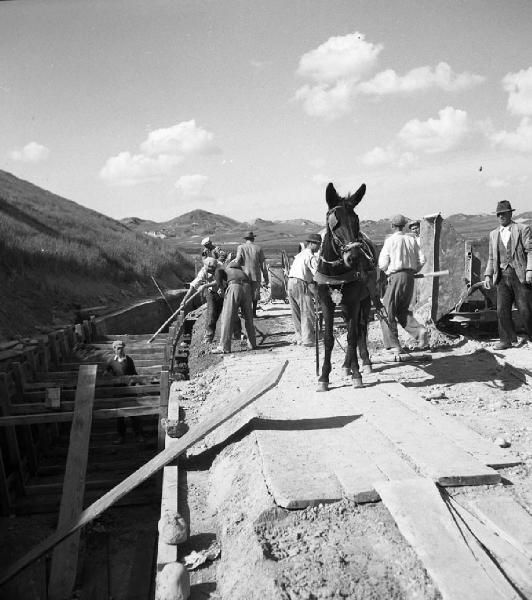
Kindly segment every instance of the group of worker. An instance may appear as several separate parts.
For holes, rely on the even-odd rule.
[[[231,339],[244,340],[251,351],[257,347],[254,323],[256,317],[261,285],[269,286],[269,276],[262,248],[255,243],[255,234],[251,231],[244,236],[245,243],[239,245],[234,259],[208,237],[202,240],[202,267],[193,281],[182,302],[183,307],[192,295],[203,288],[205,292],[207,311],[205,327],[205,342],[213,343],[217,322],[221,316],[221,331],[219,345],[211,351],[215,354],[231,352]],[[513,209],[509,201],[503,200],[497,204],[496,214],[500,225],[489,233],[489,251],[484,283],[486,290],[496,286],[498,323],[500,340],[494,347],[497,351],[532,343],[532,236],[530,227],[512,220]],[[387,284],[382,300],[384,318],[380,319],[385,350],[395,355],[402,352],[397,325],[401,325],[416,341],[419,349],[427,349],[428,330],[413,317],[414,276],[426,264],[420,243],[420,221],[407,221],[403,215],[398,214],[391,219],[392,234],[387,237],[378,258],[378,268],[386,274]],[[310,347],[315,345],[315,317],[317,290],[314,280],[322,241],[320,234],[312,233],[306,237],[303,247],[295,257],[289,270],[287,291],[295,333],[294,343]],[[136,370],[132,360],[125,353],[123,340],[112,343],[115,354],[107,363],[106,371],[114,375],[136,375]],[[512,318],[512,308],[515,303],[527,337],[518,338]],[[138,441],[143,441],[141,417],[132,417],[132,426]],[[125,434],[125,419],[117,419],[117,443],[123,443]],[[244,320],[245,338],[241,333],[240,311]]]

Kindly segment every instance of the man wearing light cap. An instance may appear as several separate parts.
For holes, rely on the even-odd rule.
[[[418,272],[425,263],[425,259],[419,245],[417,238],[404,234],[403,230],[408,221],[403,215],[398,214],[391,219],[391,227],[393,232],[385,241],[379,256],[378,265],[381,270],[385,272],[388,278],[388,284],[382,301],[387,313],[387,321],[381,320],[384,344],[386,349],[396,354],[401,353],[401,346],[399,341],[397,327],[397,322],[413,337],[417,340],[419,349],[425,348],[428,341],[428,331],[414,317],[410,306],[414,290],[414,274]]]
[[[204,291],[204,295],[207,305],[207,311],[205,323],[205,330],[204,341],[208,343],[212,342],[215,334],[217,322],[223,307],[223,296],[219,293],[219,289],[215,279],[215,270],[223,265],[215,257],[206,257],[203,266],[190,284],[189,288],[182,301],[182,305],[202,286],[209,286]]]
[[[112,345],[115,354],[107,361],[104,374],[120,377],[131,375],[137,375],[137,373],[133,359],[125,353],[125,343],[121,340],[115,340]],[[125,417],[118,417],[116,422],[117,432],[117,438],[112,442],[115,444],[124,444],[126,433],[126,422]],[[143,442],[144,438],[142,424],[142,416],[133,416],[131,419],[131,424],[138,442]]]
[[[297,344],[310,347],[315,345],[315,302],[316,286],[313,279],[317,266],[317,254],[320,248],[322,240],[320,234],[309,234],[306,238],[306,247],[295,256],[288,275],[288,299],[290,304],[295,333],[295,340]]]
[[[220,257],[220,253],[222,249],[218,246],[215,246],[210,237],[206,237],[200,242],[203,247],[201,254],[203,259],[210,257],[217,259],[221,258]]]

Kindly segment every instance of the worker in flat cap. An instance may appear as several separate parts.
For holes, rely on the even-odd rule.
[[[408,223],[408,228],[410,231],[410,233],[414,236],[418,238],[420,237],[420,221],[418,220],[413,220]]]
[[[485,276],[484,285],[488,290],[495,284],[497,291],[497,315],[500,341],[495,345],[495,349],[504,350],[514,345],[526,344],[532,346],[532,238],[530,226],[515,222],[512,218],[513,209],[509,200],[503,200],[497,203],[496,212],[499,226],[490,232],[489,241],[489,252]],[[512,318],[512,306],[515,303],[528,339],[518,340]]]
[[[322,239],[318,233],[311,233],[306,236],[304,249],[299,252],[294,258],[288,274],[288,298],[290,305],[295,334],[295,343],[310,347],[315,345],[315,300],[317,291],[314,277],[317,267],[318,253],[321,247]]]
[[[210,237],[206,237],[202,239],[201,244],[203,248],[201,254],[202,260],[208,257],[212,257],[216,259],[220,259],[220,252],[222,251],[221,247],[214,244]]]
[[[181,303],[181,307],[184,308],[189,298],[203,287],[203,295],[206,301],[207,307],[205,325],[204,342],[211,343],[215,335],[217,322],[223,307],[223,295],[219,288],[215,278],[215,273],[216,269],[224,265],[214,257],[206,257],[203,262],[203,265],[190,285]]]
[[[224,301],[221,319],[220,345],[211,352],[215,354],[225,354],[231,352],[231,338],[240,338],[241,330],[241,324],[238,314],[239,308],[242,313],[247,337],[247,348],[253,351],[256,347],[256,335],[253,320],[253,314],[251,290],[251,283],[249,277],[235,259],[216,271],[216,278],[220,289],[224,290]],[[238,326],[238,332],[234,328]]]
[[[249,231],[244,236],[245,243],[238,246],[235,259],[236,263],[240,265],[248,277],[251,283],[251,290],[253,306],[253,316],[257,317],[257,306],[260,299],[260,295],[261,279],[266,287],[269,285],[269,275],[265,260],[264,252],[260,246],[254,242],[255,236],[253,231]]]
[[[428,330],[414,318],[411,306],[411,302],[414,290],[414,275],[421,269],[425,262],[425,258],[419,245],[417,238],[405,234],[403,230],[409,220],[405,216],[398,214],[391,219],[391,228],[393,232],[385,241],[379,256],[378,265],[380,269],[386,273],[388,281],[383,300],[383,304],[387,314],[387,320],[381,319],[384,345],[387,350],[395,354],[400,354],[402,350],[399,340],[397,327],[398,323],[413,337],[417,340],[418,348],[422,349],[426,348],[428,341]]]
[[[115,340],[112,344],[114,355],[107,361],[104,374],[119,377],[131,375],[137,375],[137,373],[133,359],[125,353],[125,343],[121,340]],[[124,444],[126,433],[126,417],[118,417],[116,421],[117,436],[113,443],[116,444]],[[131,423],[136,439],[140,443],[144,442],[144,436],[141,416],[131,416]]]

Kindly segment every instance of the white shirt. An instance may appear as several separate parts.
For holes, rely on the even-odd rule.
[[[194,280],[190,283],[190,287],[196,289],[201,285],[215,281],[214,272],[210,273],[207,269],[205,264],[200,270]],[[224,264],[217,262],[216,269]]]
[[[301,279],[310,283],[313,281],[313,277],[316,271],[317,265],[317,258],[310,248],[306,248],[295,256],[289,272],[289,277],[293,277]]]
[[[511,236],[511,223],[507,226],[501,226],[499,230],[499,235],[500,233],[501,240],[505,246],[508,246]]]
[[[379,256],[378,264],[379,268],[389,274],[408,269],[412,270],[416,273],[425,263],[425,258],[420,248],[418,239],[409,235],[405,235],[402,231],[398,231],[387,237]]]

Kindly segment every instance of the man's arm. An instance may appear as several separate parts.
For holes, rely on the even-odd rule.
[[[414,240],[416,245],[417,253],[418,264],[417,271],[415,272],[419,272],[426,262],[426,259],[423,253],[420,245],[417,239],[415,237]]]
[[[532,233],[529,225],[524,225],[522,232],[522,236],[523,244],[526,255],[526,276],[525,280],[527,284],[532,284]]]
[[[237,249],[235,260],[240,266],[244,263],[243,249],[242,245],[239,245]]]
[[[383,271],[385,271],[388,269],[390,262],[390,256],[389,247],[390,243],[388,237],[384,242],[383,246],[379,255],[378,264],[379,268]]]
[[[130,375],[138,375],[133,359],[128,355],[127,357],[128,365],[128,371],[131,371],[127,374]]]
[[[259,257],[264,283],[267,287],[269,284],[269,275],[266,263],[264,254],[262,248],[260,250]]]

